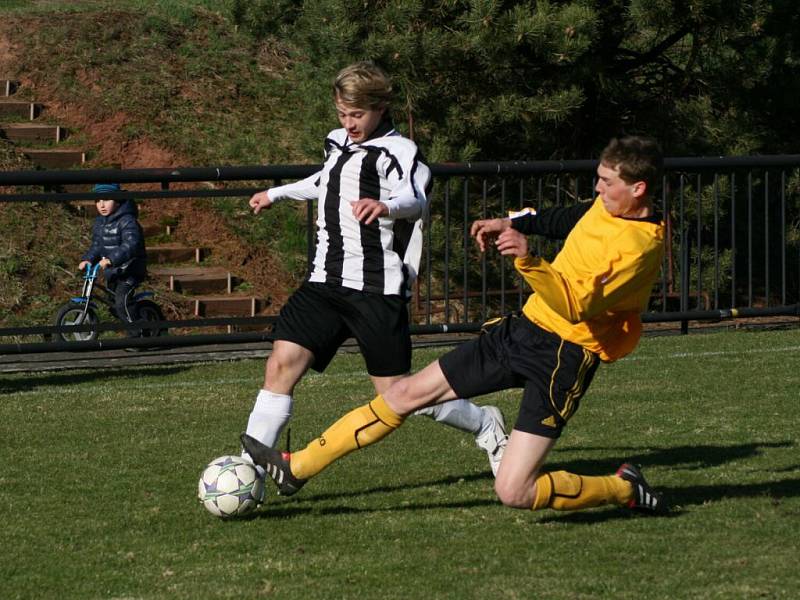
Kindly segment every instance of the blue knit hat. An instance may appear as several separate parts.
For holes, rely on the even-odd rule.
[[[121,192],[122,190],[120,185],[116,183],[101,183],[94,186],[92,191],[95,193],[110,193]]]

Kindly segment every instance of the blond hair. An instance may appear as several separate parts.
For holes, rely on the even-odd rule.
[[[333,84],[334,99],[348,105],[364,109],[373,110],[388,107],[392,96],[392,86],[390,78],[380,67],[369,61],[362,61],[350,65],[342,69],[337,75]]]

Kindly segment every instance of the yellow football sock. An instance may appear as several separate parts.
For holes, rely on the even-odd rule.
[[[633,498],[633,488],[630,483],[615,475],[609,476],[582,476],[562,471],[541,474],[535,481],[536,493],[532,509],[536,510],[548,507],[557,510],[576,510],[608,504],[624,505]]]
[[[378,395],[373,401],[348,413],[331,426],[318,438],[307,445],[304,449],[292,454],[290,463],[292,474],[297,478],[306,479],[316,475],[337,459],[355,450],[374,443],[384,438],[402,424],[405,418],[397,414],[389,408],[382,396]]]

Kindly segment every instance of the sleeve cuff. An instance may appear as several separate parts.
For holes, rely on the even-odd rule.
[[[542,258],[529,254],[523,257],[516,257],[514,263],[516,268],[528,270],[539,266]]]
[[[531,208],[526,208],[516,212],[509,212],[509,217],[511,220],[511,227],[516,230],[526,235],[532,233],[532,223],[537,211]]]

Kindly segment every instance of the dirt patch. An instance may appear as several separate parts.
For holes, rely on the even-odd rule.
[[[145,137],[131,138],[123,132],[137,124],[123,111],[104,117],[98,117],[90,106],[59,98],[58,81],[33,80],[25,74],[17,71],[17,46],[10,35],[9,24],[0,24],[0,75],[20,82],[22,90],[35,90],[35,101],[45,106],[45,119],[67,128],[68,134],[85,140],[89,156],[86,168],[170,168],[191,166],[190,161],[170,150],[153,143]],[[293,284],[293,278],[283,269],[281,261],[269,253],[267,249],[248,247],[231,229],[221,216],[211,208],[211,200],[180,199],[167,201],[153,200],[142,204],[142,225],[157,224],[170,220],[180,222],[174,241],[208,249],[214,264],[226,267],[235,277],[250,284],[249,294],[268,301],[264,314],[273,314],[280,308]],[[15,21],[13,35],[25,35],[25,24]],[[198,184],[175,184],[172,189],[196,189]],[[154,189],[150,186],[127,185],[128,189]],[[88,89],[92,89],[92,81],[86,81]]]

